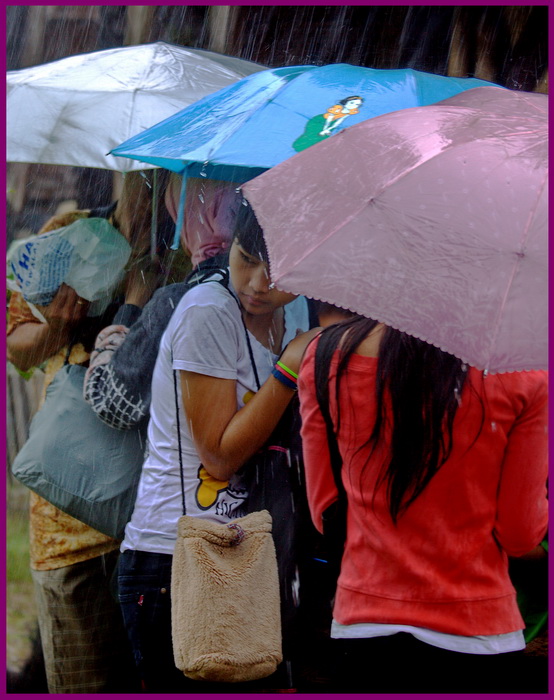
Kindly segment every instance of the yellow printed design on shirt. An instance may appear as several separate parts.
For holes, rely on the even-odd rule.
[[[203,466],[200,466],[198,473],[199,484],[197,488],[196,497],[197,502],[200,508],[206,509],[211,507],[216,503],[220,492],[227,490],[230,482],[218,480],[211,476]]]
[[[249,391],[246,392],[243,397],[243,403],[246,405],[252,398],[255,394],[255,392],[253,392],[249,390]]]

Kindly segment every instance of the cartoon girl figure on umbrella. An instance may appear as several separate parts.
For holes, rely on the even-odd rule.
[[[327,109],[326,113],[317,115],[309,120],[306,125],[304,133],[292,144],[295,151],[301,151],[318,142],[332,135],[332,131],[337,129],[344,121],[350,115],[358,114],[363,101],[362,97],[353,95],[345,98]]]
[[[336,128],[350,115],[359,113],[359,108],[363,102],[363,98],[359,96],[351,96],[342,100],[336,105],[330,107],[324,115],[325,121],[324,129],[320,132],[320,136],[331,135],[331,130]]]

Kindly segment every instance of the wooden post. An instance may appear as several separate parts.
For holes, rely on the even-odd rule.
[[[545,69],[544,74],[538,79],[537,85],[534,91],[545,94],[548,94],[548,69]]]
[[[209,10],[209,25],[210,37],[208,46],[209,50],[215,51],[221,53],[225,53],[230,36],[233,32],[237,17],[237,12],[238,8],[233,6],[222,6],[212,5]]]
[[[132,6],[127,6],[127,19],[125,33],[124,44],[130,46],[148,42],[153,23],[155,6]]]
[[[24,41],[24,47],[21,56],[21,67],[26,67],[39,64],[42,60],[44,47],[44,33],[47,20],[49,15],[50,7],[46,6],[33,6],[28,8],[27,20],[25,24]]]
[[[13,460],[27,439],[30,422],[41,402],[41,398],[44,392],[44,373],[40,370],[36,369],[32,377],[28,380],[23,379],[17,372],[14,367],[8,364],[7,379],[7,463],[9,468]]]
[[[7,170],[8,189],[7,198],[14,212],[19,213],[22,211],[26,198],[26,189],[27,175],[30,165],[26,163],[8,163]]]

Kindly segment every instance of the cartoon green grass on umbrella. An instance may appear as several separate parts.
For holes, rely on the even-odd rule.
[[[348,116],[358,114],[363,101],[362,96],[354,95],[345,98],[327,109],[326,113],[317,115],[309,120],[306,125],[304,133],[293,144],[293,148],[297,151],[301,151],[318,142],[323,140],[332,134],[332,131],[337,129]]]

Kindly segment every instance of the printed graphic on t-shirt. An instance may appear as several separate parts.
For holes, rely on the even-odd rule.
[[[210,475],[201,464],[198,471],[198,478],[199,482],[196,492],[196,500],[198,507],[202,510],[207,510],[212,509],[216,515],[230,518],[240,516],[239,510],[242,506],[246,498],[246,490],[237,485],[227,481],[222,481],[217,479]]]
[[[250,390],[246,391],[243,397],[243,402],[246,406],[246,404],[255,394],[255,392],[254,392]]]

